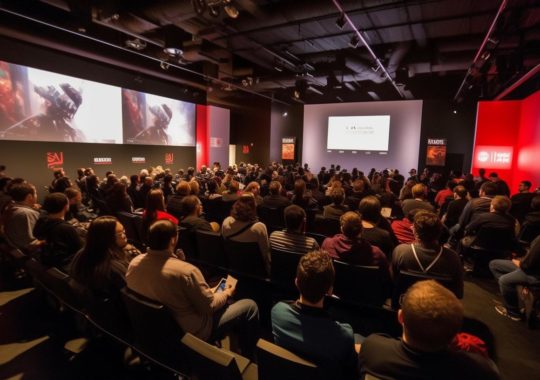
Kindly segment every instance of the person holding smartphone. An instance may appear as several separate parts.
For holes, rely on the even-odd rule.
[[[210,288],[199,269],[191,264],[186,262],[181,251],[174,255],[178,237],[176,225],[168,220],[158,220],[150,226],[148,236],[148,253],[138,256],[130,263],[126,276],[126,280],[128,288],[144,296],[164,304],[172,313],[181,328],[203,340],[212,342],[230,333],[238,336],[239,345],[242,355],[252,358],[258,336],[259,314],[257,305],[253,300],[247,299],[231,301],[236,289],[236,281],[231,278],[222,285],[222,290]]]

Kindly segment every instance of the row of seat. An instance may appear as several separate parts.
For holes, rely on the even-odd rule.
[[[56,268],[47,268],[37,261],[18,250],[1,246],[2,256],[8,257],[14,267],[23,266],[37,287],[43,290],[56,301],[60,310],[71,313],[75,317],[85,321],[87,325],[126,348],[130,348],[154,365],[181,378],[195,377],[200,380],[221,378],[226,379],[286,379],[309,378],[318,379],[319,374],[315,365],[270,342],[260,339],[257,345],[258,364],[253,363],[248,359],[230,351],[207,343],[188,333],[184,333],[165,306],[125,288],[121,290],[122,302],[120,306],[110,299],[101,299],[84,305],[70,284],[69,276]]]

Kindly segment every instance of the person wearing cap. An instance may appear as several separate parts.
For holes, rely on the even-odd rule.
[[[410,176],[407,180],[407,181],[412,180],[416,182],[419,182],[419,178],[418,178],[416,169],[412,168],[408,173]]]

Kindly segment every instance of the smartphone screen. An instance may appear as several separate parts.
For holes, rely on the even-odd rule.
[[[215,293],[218,293],[224,291],[226,286],[226,279],[221,279],[220,283],[219,284],[216,288]]]

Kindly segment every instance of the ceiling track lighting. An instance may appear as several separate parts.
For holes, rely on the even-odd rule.
[[[144,50],[147,46],[147,42],[138,38],[133,38],[135,39],[127,39],[125,42],[126,47],[139,51]]]
[[[171,47],[165,47],[163,50],[163,52],[167,54],[169,57],[173,58],[177,58],[183,55],[183,51],[179,48],[170,46]]]
[[[219,17],[222,7],[228,17],[235,19],[239,16],[239,11],[233,3],[233,0],[192,0],[192,5],[195,11],[199,15],[203,15],[207,9],[208,10],[208,14],[213,17]]]
[[[353,34],[350,40],[349,45],[351,48],[356,49],[358,46],[360,42],[360,39],[357,34]]]

